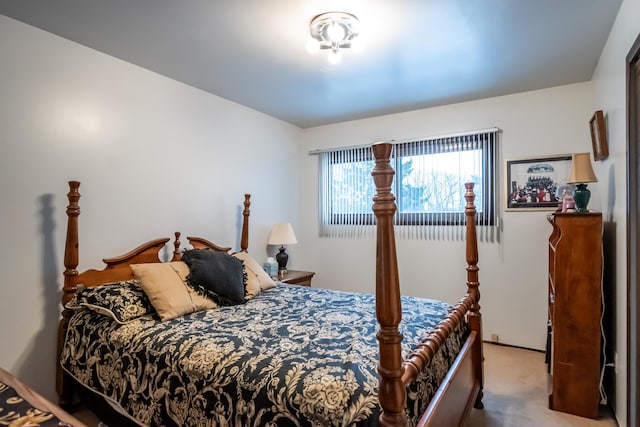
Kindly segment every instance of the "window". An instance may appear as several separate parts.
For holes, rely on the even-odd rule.
[[[477,222],[480,226],[495,227],[497,220],[497,129],[485,131],[394,144],[391,160],[395,173],[393,191],[398,209],[395,220],[399,231],[425,238],[438,233],[452,233],[446,227],[463,226],[465,222],[464,211],[464,182],[475,182]],[[366,234],[376,222],[371,208],[375,187],[371,175],[374,165],[373,155],[370,146],[334,150],[321,153],[320,168],[320,217],[321,235],[327,236],[356,235]]]

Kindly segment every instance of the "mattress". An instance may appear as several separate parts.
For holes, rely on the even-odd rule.
[[[79,310],[71,317],[61,359],[62,368],[84,386],[103,396],[140,425],[215,426],[376,426],[380,409],[377,398],[378,380],[378,344],[376,338],[375,295],[279,284],[274,288],[265,290],[244,304],[198,312],[162,322],[154,313],[123,324],[90,309]],[[447,340],[428,368],[409,389],[406,412],[411,424],[416,423],[445,376],[468,335],[466,326],[462,325]],[[440,301],[404,296],[402,302],[403,355],[407,355],[450,310],[452,305]]]

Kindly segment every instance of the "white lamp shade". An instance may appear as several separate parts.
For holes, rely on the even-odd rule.
[[[268,244],[273,245],[283,245],[296,244],[297,242],[294,232],[290,223],[283,223],[281,224],[275,224],[272,229],[268,240]]]
[[[586,152],[584,153],[574,153],[572,157],[572,165],[570,174],[567,183],[574,184],[581,183],[598,182],[597,178],[593,170],[590,158],[590,152]]]

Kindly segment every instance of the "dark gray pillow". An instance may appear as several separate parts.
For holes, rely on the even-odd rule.
[[[187,281],[190,286],[203,295],[215,301],[218,305],[225,306],[241,304],[245,302],[245,295],[246,277],[242,261],[226,253],[207,249],[198,250],[194,249],[183,252],[182,259],[189,267],[190,271]]]

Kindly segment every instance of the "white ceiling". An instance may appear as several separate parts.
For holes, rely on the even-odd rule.
[[[590,80],[622,0],[213,0],[0,0],[0,13],[108,54],[249,107],[303,128],[331,123],[526,91]],[[324,51],[312,57],[305,50],[309,20],[316,14],[333,10],[349,12],[358,16],[366,46],[361,54],[346,53],[339,65],[329,65]]]

